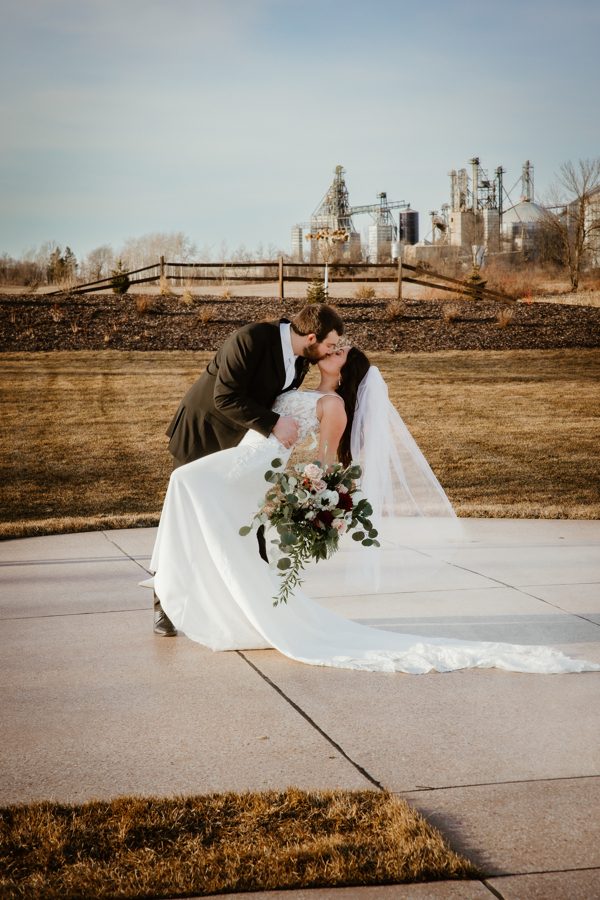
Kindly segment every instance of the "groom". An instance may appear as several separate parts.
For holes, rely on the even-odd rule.
[[[186,393],[166,432],[170,439],[169,448],[175,468],[220,450],[236,446],[250,428],[266,437],[272,434],[288,449],[295,443],[298,433],[297,421],[293,418],[280,416],[270,409],[275,399],[282,392],[298,388],[302,382],[309,364],[315,364],[332,353],[344,331],[342,319],[335,310],[323,304],[314,304],[306,307],[290,321],[286,319],[250,324],[233,333],[224,343],[205,371]],[[176,634],[176,630],[162,609],[159,598],[154,594],[154,632],[165,637]],[[261,557],[267,559],[263,528],[258,534]]]

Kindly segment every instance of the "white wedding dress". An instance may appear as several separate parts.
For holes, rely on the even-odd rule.
[[[267,487],[264,476],[276,456],[286,462],[292,451],[284,448],[273,435],[266,439],[251,429],[237,447],[218,452],[173,470],[164,504],[151,563],[154,579],[143,584],[154,587],[164,609],[176,628],[195,641],[215,651],[274,648],[290,658],[305,664],[374,671],[421,674],[433,670],[443,672],[470,667],[496,667],[512,671],[552,674],[600,669],[596,664],[570,659],[552,648],[430,638],[395,633],[364,626],[333,613],[296,589],[287,604],[272,605],[279,586],[279,575],[259,557],[255,532],[241,538],[239,528],[250,522]],[[290,391],[279,396],[272,409],[284,416],[294,416],[299,422],[299,443],[320,429],[315,407],[321,395],[314,391]]]

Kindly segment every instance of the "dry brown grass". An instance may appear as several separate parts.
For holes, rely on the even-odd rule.
[[[386,314],[391,321],[402,318],[406,312],[406,302],[397,299],[394,299],[389,302],[386,307]]]
[[[170,280],[165,276],[160,276],[158,284],[159,292],[161,296],[168,297],[173,297]]]
[[[172,464],[164,432],[183,395],[214,355],[209,352],[124,352],[108,351],[3,354],[0,358],[0,397],[4,426],[0,438],[0,534],[6,537],[157,523]],[[556,351],[446,351],[429,354],[370,353],[387,381],[392,399],[460,515],[501,517],[600,518],[600,425],[597,400],[600,371],[600,350],[560,350]],[[315,387],[316,373],[312,369],[305,385]]]
[[[149,313],[152,308],[152,299],[148,295],[140,294],[135,297],[135,312],[137,316],[143,316]]]
[[[97,801],[72,807],[48,802],[0,810],[3,898],[38,900],[98,900],[200,895],[228,892],[404,883],[482,877],[478,869],[449,849],[439,834],[402,800],[379,792],[332,791],[308,793],[292,788],[284,792],[226,794],[170,799],[124,797],[110,802]]]
[[[459,318],[461,311],[460,307],[455,303],[448,303],[444,305],[443,310],[444,322],[450,323],[454,321]]]
[[[515,312],[514,308],[508,308],[501,309],[497,314],[497,322],[500,327],[506,327],[511,324],[512,324],[515,318]]]
[[[58,322],[62,320],[64,314],[61,308],[57,302],[51,307],[51,317],[54,322]]]
[[[215,307],[208,305],[203,305],[200,311],[199,320],[201,324],[205,325],[214,320],[217,314]]]
[[[353,295],[354,299],[375,299],[376,295],[376,291],[374,287],[366,284],[362,284],[358,286]]]

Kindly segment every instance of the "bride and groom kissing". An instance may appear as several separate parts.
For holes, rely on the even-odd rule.
[[[238,330],[227,339],[205,371],[186,393],[167,430],[174,469],[221,450],[236,446],[250,428],[267,438],[271,433],[285,448],[291,448],[298,439],[298,421],[293,417],[279,415],[271,409],[278,394],[300,388],[309,366],[332,354],[344,332],[343,321],[336,311],[323,304],[313,304],[304,308],[291,322],[287,319],[249,324]],[[155,613],[154,632],[171,637],[176,631],[165,613],[155,592]],[[264,529],[259,529],[258,537],[260,555],[265,559]]]
[[[259,547],[239,535],[240,527],[253,518],[266,493],[265,476],[276,457],[285,467],[293,449],[311,435],[318,436],[318,449],[310,453],[325,469],[337,459],[346,466],[356,460],[362,471],[360,487],[373,510],[372,521],[381,538],[381,550],[341,538],[336,583],[344,585],[338,566],[345,563],[347,590],[367,595],[386,591],[389,602],[401,604],[400,590],[427,561],[428,572],[444,567],[443,539],[455,547],[460,538],[457,518],[442,488],[388,397],[387,386],[379,371],[359,348],[337,346],[345,328],[337,312],[323,303],[306,306],[293,318],[246,325],[231,335],[183,399],[167,431],[173,467],[161,515],[150,567],[155,576],[142,584],[155,589],[155,633],[168,637],[180,632],[213,651],[275,649],[291,659],[307,664],[369,671],[414,673],[443,672],[469,667],[493,667],[544,674],[600,670],[599,665],[569,658],[552,648],[426,637],[368,627],[330,611],[295,587],[284,604],[273,607],[272,598],[278,587],[278,572],[267,564],[265,534],[258,532]],[[319,367],[318,388],[298,390],[311,363]],[[416,532],[430,539],[430,553],[412,550]]]

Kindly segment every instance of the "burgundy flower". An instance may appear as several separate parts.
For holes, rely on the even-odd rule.
[[[328,510],[321,510],[316,516],[313,521],[316,523],[321,523],[327,531],[331,528],[333,521],[333,514]]]
[[[351,495],[347,493],[341,493],[336,507],[345,511],[350,511],[353,507],[353,501]]]

